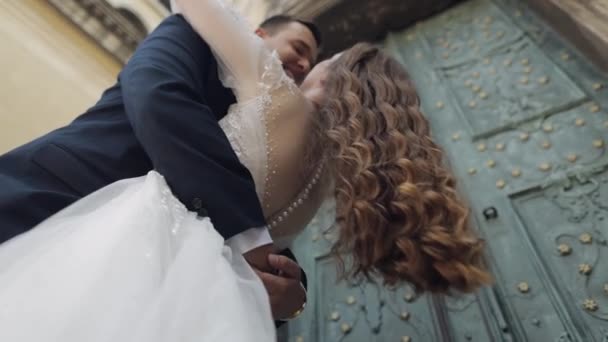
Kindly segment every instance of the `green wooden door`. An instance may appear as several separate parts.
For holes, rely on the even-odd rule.
[[[470,0],[406,31],[390,35],[385,43],[386,47],[403,62],[416,82],[425,112],[431,120],[435,137],[446,150],[462,189],[472,208],[475,226],[487,241],[489,259],[496,281],[495,285],[476,294],[452,298],[425,296],[416,298],[408,287],[390,289],[369,283],[352,284],[335,282],[335,262],[327,256],[333,232],[331,205],[327,206],[295,244],[294,249],[310,278],[309,305],[304,315],[288,326],[282,338],[289,341],[344,342],[383,341],[608,341],[608,156],[606,152],[608,127],[608,80],[537,18],[520,0]]]

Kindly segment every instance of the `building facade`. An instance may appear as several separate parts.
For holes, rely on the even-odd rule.
[[[96,101],[104,89],[113,84],[122,65],[128,58],[139,41],[166,16],[168,10],[155,0],[111,0],[107,1],[93,0],[22,0],[22,1],[0,1],[0,32],[2,42],[0,56],[4,79],[0,86],[0,154],[67,123]]]

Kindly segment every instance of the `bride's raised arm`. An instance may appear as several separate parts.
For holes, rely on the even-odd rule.
[[[220,66],[220,70],[224,81],[228,80],[228,86],[233,87],[240,102],[256,95],[257,84],[261,76],[261,58],[266,52],[262,39],[255,35],[252,28],[248,26],[245,19],[234,12],[224,0],[172,0],[173,11],[183,15],[193,28],[212,49]],[[230,80],[231,76],[235,80]]]

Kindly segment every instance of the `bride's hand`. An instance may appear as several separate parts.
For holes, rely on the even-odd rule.
[[[306,301],[306,292],[301,283],[301,270],[298,264],[289,258],[281,255],[271,255],[267,258],[270,265],[274,270],[273,274],[256,270],[257,274],[261,279],[269,294],[273,316],[277,320],[283,320],[291,318],[298,314],[303,308]]]

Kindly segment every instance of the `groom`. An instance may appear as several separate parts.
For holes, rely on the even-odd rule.
[[[305,293],[300,284],[299,266],[289,259],[274,255],[267,257],[270,238],[250,173],[239,161],[218,123],[235,99],[231,91],[223,87],[218,79],[216,61],[208,46],[194,31],[181,15],[172,15],[163,21],[155,31],[142,43],[119,75],[118,82],[105,91],[97,103],[71,123],[0,156],[0,243],[24,232],[79,199],[109,184],[122,179],[142,176],[154,169],[164,176],[176,197],[191,210],[210,217],[220,234],[255,267],[265,272],[260,273],[269,293],[275,319],[287,319],[304,307]],[[303,79],[315,61],[320,42],[319,30],[311,24],[283,16],[267,19],[256,31],[271,49],[276,49],[286,71],[297,83]],[[271,269],[279,271],[283,276],[272,275]]]

